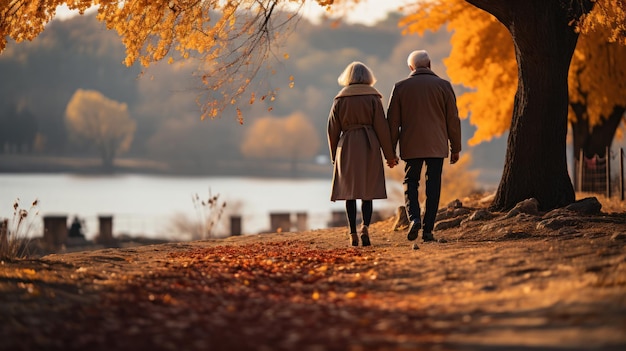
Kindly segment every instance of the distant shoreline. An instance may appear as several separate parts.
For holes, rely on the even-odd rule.
[[[60,156],[27,155],[13,154],[0,154],[0,173],[65,173],[91,175],[138,174],[147,174],[177,176],[245,176],[292,178],[329,178],[333,175],[331,165],[324,165],[309,163],[299,163],[295,173],[291,171],[289,162],[262,162],[258,161],[221,163],[218,168],[208,167],[192,169],[187,169],[172,167],[164,162],[138,158],[119,158],[114,161],[114,169],[110,171],[103,170],[100,158]]]

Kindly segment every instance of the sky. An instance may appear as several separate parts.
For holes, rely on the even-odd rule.
[[[302,11],[303,16],[314,22],[318,22],[325,14],[332,18],[341,17],[345,18],[346,22],[351,23],[357,23],[367,25],[373,25],[377,22],[385,19],[389,12],[397,11],[402,6],[408,3],[415,3],[415,0],[362,0],[345,11],[338,10],[332,13],[327,12],[326,9],[318,5],[316,1],[311,0],[306,2]],[[56,18],[61,20],[73,17],[79,12],[70,10],[64,5],[57,7]]]

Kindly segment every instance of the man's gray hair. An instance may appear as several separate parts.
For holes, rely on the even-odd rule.
[[[408,65],[414,69],[420,68],[421,67],[429,68],[430,66],[430,59],[428,54],[427,51],[423,50],[417,50],[412,52],[411,52],[407,60]]]
[[[343,86],[347,86],[353,84],[366,84],[371,86],[375,84],[376,80],[371,70],[364,64],[358,61],[354,61],[347,66],[342,73],[338,78],[339,85]]]

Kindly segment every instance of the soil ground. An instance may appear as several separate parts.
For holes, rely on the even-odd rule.
[[[626,350],[626,214],[602,212],[598,215],[564,217],[557,223],[542,223],[542,214],[507,217],[503,212],[488,220],[465,221],[462,225],[434,233],[443,242],[427,243],[406,241],[406,230],[393,231],[393,217],[370,226],[371,247],[349,247],[345,227],[293,233],[273,233],[199,241],[49,255],[39,259],[4,260],[0,265],[0,350],[452,350]]]

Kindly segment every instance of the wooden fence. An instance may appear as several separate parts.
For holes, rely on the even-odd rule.
[[[578,159],[575,162],[575,182],[576,190],[580,192],[586,192],[603,194],[608,198],[612,198],[616,189],[621,200],[624,201],[624,152],[623,147],[619,149],[618,155],[611,155],[611,149],[607,147],[604,157],[599,157],[597,154],[590,158],[585,157],[581,149]],[[612,159],[617,159],[618,174],[616,178],[612,178]]]

